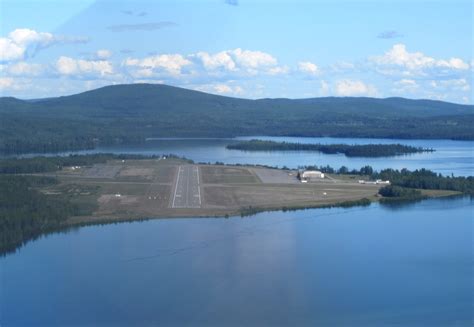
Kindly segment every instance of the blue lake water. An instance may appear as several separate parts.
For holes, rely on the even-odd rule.
[[[433,199],[412,204],[392,207],[374,204],[368,207],[320,209],[263,213],[248,218],[210,219],[165,219],[80,228],[71,232],[52,234],[27,244],[16,252],[0,259],[0,326],[62,326],[66,325],[111,326],[129,325],[150,326],[242,325],[249,326],[281,325],[294,326],[472,326],[474,322],[474,203],[470,197],[451,199]],[[473,142],[430,140],[387,140],[316,138],[270,138],[278,140],[320,143],[398,143],[434,148],[437,152],[390,158],[348,158],[344,156],[302,152],[247,152],[226,150],[224,146],[236,140],[152,140],[143,145],[126,147],[102,147],[91,152],[158,154],[173,153],[201,162],[250,163],[294,167],[311,164],[356,168],[369,164],[376,168],[428,168],[444,174],[473,175]]]
[[[219,326],[231,325],[258,326],[278,325],[301,326],[472,326],[474,308],[473,293],[473,201],[469,198],[430,200],[392,208],[376,204],[363,208],[335,209],[316,209],[292,212],[261,213],[253,217],[222,219],[170,219],[87,227],[68,233],[50,235],[27,245],[14,254],[0,259],[1,274],[0,319],[2,326],[22,326],[32,324],[42,326],[88,325]]]
[[[197,162],[213,162],[218,161],[230,164],[262,164],[283,167],[296,168],[303,165],[328,165],[338,168],[344,165],[352,169],[358,169],[366,165],[370,165],[376,169],[392,168],[399,169],[406,168],[411,170],[425,168],[447,175],[466,176],[473,175],[474,169],[474,141],[428,140],[364,139],[330,138],[267,137],[242,137],[234,139],[161,139],[149,140],[144,144],[129,146],[104,146],[91,151],[78,151],[74,153],[90,153],[99,152],[145,154],[147,155],[169,153],[184,156]],[[251,152],[236,150],[227,150],[226,145],[239,140],[244,140],[254,138],[279,141],[310,143],[378,144],[399,143],[419,147],[436,149],[436,151],[386,158],[349,158],[342,154],[325,154],[317,152],[294,151],[258,152]]]

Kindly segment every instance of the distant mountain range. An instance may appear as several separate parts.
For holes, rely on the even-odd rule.
[[[397,138],[452,139],[474,140],[474,106],[427,100],[413,100],[402,98],[332,97],[300,99],[268,99],[250,100],[214,95],[196,91],[164,85],[148,84],[132,84],[109,86],[75,95],[26,101],[10,97],[0,98],[0,151],[4,153],[17,152],[58,151],[91,148],[98,144],[120,144],[142,142],[149,137],[228,137],[250,135],[357,137]]]

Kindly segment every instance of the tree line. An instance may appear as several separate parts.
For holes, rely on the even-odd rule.
[[[77,213],[79,208],[60,196],[46,195],[40,192],[39,188],[45,187],[57,183],[56,179],[52,178],[32,176],[4,175],[0,175],[0,255],[14,250],[28,240],[33,239],[44,233],[58,229],[67,218]]]
[[[9,158],[0,160],[0,174],[21,174],[36,173],[51,172],[60,170],[64,167],[79,166],[89,166],[100,163],[105,163],[109,160],[127,160],[150,159],[155,159],[161,157],[156,155],[123,154],[116,154],[98,153],[96,154],[88,154],[82,155],[76,154],[72,154],[68,156],[52,156],[48,157],[44,156],[40,156],[29,158]],[[181,158],[174,154],[167,154],[168,158]]]
[[[394,156],[417,153],[421,152],[434,151],[433,149],[424,149],[424,148],[398,144],[367,144],[363,145],[335,144],[312,144],[285,142],[281,142],[252,139],[254,140],[244,141],[227,145],[227,149],[249,151],[315,151],[327,154],[343,154],[349,157],[385,157]]]
[[[465,194],[474,194],[474,177],[470,176],[466,177],[462,176],[444,176],[424,168],[411,171],[407,169],[395,170],[397,169],[384,169],[380,171],[376,171],[372,167],[368,165],[358,169],[350,169],[343,165],[338,169],[332,167],[328,165],[324,166],[310,165],[298,167],[301,169],[310,170],[318,170],[324,173],[332,174],[355,175],[365,176],[373,180],[379,179],[384,180],[388,180],[394,185],[407,188],[416,189],[449,190],[461,192]]]

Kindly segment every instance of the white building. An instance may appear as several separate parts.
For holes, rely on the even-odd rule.
[[[308,171],[304,171],[300,176],[302,181],[309,181],[318,179],[322,179],[326,176],[323,175],[325,174],[320,171],[310,170],[306,170]]]

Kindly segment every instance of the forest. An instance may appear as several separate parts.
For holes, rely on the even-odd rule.
[[[359,169],[350,169],[344,166],[337,169],[328,165],[324,166],[311,165],[299,167],[300,169],[317,170],[330,174],[353,175],[363,176],[372,180],[389,180],[392,185],[408,188],[415,189],[449,190],[453,191],[457,191],[465,194],[474,195],[474,176],[470,176],[466,177],[462,176],[445,176],[424,168],[411,171],[407,169],[395,170],[397,169],[384,169],[380,171],[376,171],[370,166],[365,166]]]
[[[220,96],[163,85],[134,84],[110,86],[70,96],[29,101],[8,97],[0,98],[0,113],[2,120],[0,127],[0,153],[6,154],[52,152],[95,148],[99,145],[144,143],[148,137],[211,137],[215,138],[259,135],[276,136],[326,137],[349,137],[412,139],[441,139],[474,140],[474,121],[473,106],[456,104],[438,101],[395,98],[380,99],[374,98],[336,97],[301,99],[265,99],[251,100]]]
[[[325,154],[343,154],[349,157],[386,157],[410,154],[421,152],[434,151],[433,149],[427,149],[399,144],[370,144],[360,145],[338,144],[311,144],[299,143],[281,142],[262,140],[253,139],[248,141],[244,141],[227,145],[227,149],[249,151],[314,151],[321,152]]]
[[[33,239],[45,233],[65,228],[65,223],[69,216],[91,214],[91,208],[82,206],[74,202],[65,194],[44,194],[41,190],[58,182],[55,178],[41,176],[27,175],[32,173],[51,172],[69,166],[87,166],[97,163],[103,163],[108,160],[125,159],[138,159],[151,158],[138,155],[91,154],[87,155],[73,155],[62,157],[37,157],[18,159],[0,159],[0,255],[14,250],[28,240]],[[474,180],[473,176],[465,177],[443,176],[429,170],[423,169],[411,171],[404,169],[400,170],[386,169],[377,172],[370,166],[365,166],[359,169],[349,169],[343,166],[338,169],[327,166],[306,166],[301,169],[315,169],[332,174],[345,174],[360,175],[364,178],[390,180],[391,185],[381,189],[380,194],[388,198],[419,198],[419,189],[447,190],[458,191],[469,195],[474,195]],[[167,157],[176,157],[171,154]]]
[[[42,194],[38,189],[58,182],[53,178],[30,176],[6,175],[0,175],[0,255],[14,250],[28,240],[33,239],[45,233],[59,229],[61,225],[68,217],[77,213],[79,208],[61,196],[55,196]]]

